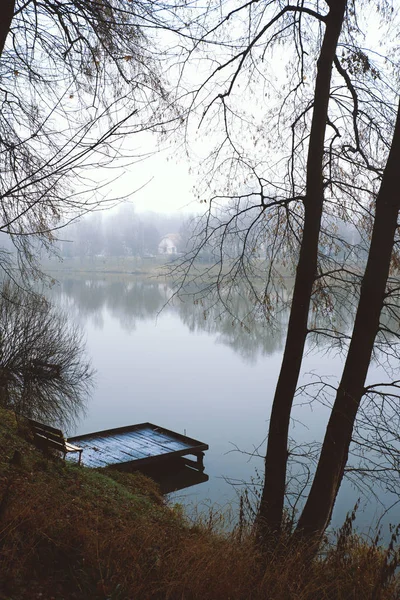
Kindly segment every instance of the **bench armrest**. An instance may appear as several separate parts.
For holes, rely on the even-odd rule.
[[[83,449],[79,447],[69,443],[70,442],[65,441],[65,447],[67,451],[72,451],[70,452],[77,451],[83,451]]]

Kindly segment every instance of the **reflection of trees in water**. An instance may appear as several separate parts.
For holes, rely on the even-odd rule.
[[[92,319],[96,327],[102,327],[104,309],[121,324],[122,328],[132,331],[136,326],[137,321],[155,319],[162,309],[177,314],[190,331],[206,332],[217,336],[218,343],[224,344],[240,354],[245,360],[254,361],[261,354],[270,354],[282,348],[282,332],[286,325],[286,311],[280,311],[273,323],[253,323],[245,317],[251,313],[252,299],[239,293],[235,301],[237,318],[233,318],[222,311],[221,305],[217,304],[207,307],[188,295],[185,301],[176,300],[166,305],[173,292],[170,285],[156,281],[136,280],[92,279],[88,280],[66,279],[53,292],[60,304],[77,313],[82,320]]]
[[[280,317],[269,323],[246,322],[244,317],[248,312],[250,300],[242,297],[237,299],[237,312],[238,318],[234,319],[232,316],[221,310],[221,305],[215,303],[211,308],[188,298],[186,302],[181,302],[179,306],[179,315],[183,323],[193,332],[207,332],[217,337],[217,342],[227,346],[239,354],[246,360],[253,362],[261,355],[268,355],[282,349],[283,332],[285,327],[286,317],[285,313],[280,313]]]
[[[77,312],[82,319],[92,319],[97,327],[103,327],[103,310],[107,310],[111,316],[118,320],[123,328],[131,331],[135,329],[137,320],[143,320],[156,317],[168,298],[168,290],[166,285],[155,282],[103,279],[80,280],[76,279],[68,279],[63,281],[54,293],[58,298],[61,304]]]
[[[134,331],[137,321],[156,319],[159,312],[163,310],[179,315],[182,322],[192,332],[206,332],[216,336],[217,342],[230,348],[241,355],[245,360],[254,361],[261,355],[268,355],[283,349],[283,334],[287,326],[289,294],[287,289],[278,290],[275,302],[275,318],[270,321],[254,318],[253,299],[238,285],[231,303],[235,309],[235,318],[226,312],[221,303],[215,302],[209,306],[204,300],[197,299],[195,287],[183,298],[168,302],[173,294],[173,289],[170,284],[156,280],[96,278],[91,279],[65,279],[53,292],[59,303],[75,313],[83,321],[92,319],[96,327],[103,328],[104,309],[128,331]],[[310,326],[316,332],[309,335],[309,343],[318,350],[328,350],[335,346],[335,351],[347,346],[354,319],[356,298],[352,290],[341,285],[335,295],[330,297],[325,309],[311,315]],[[393,327],[393,315],[386,314],[386,323]]]

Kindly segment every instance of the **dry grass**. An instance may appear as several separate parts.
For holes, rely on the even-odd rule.
[[[143,476],[98,471],[66,465],[59,460],[44,457],[23,439],[27,431],[20,432],[12,414],[0,411],[0,561],[0,598],[9,600],[34,599],[81,600],[103,599],[116,600],[178,599],[193,600],[305,600],[394,599],[400,596],[399,580],[393,576],[398,560],[394,545],[386,551],[376,543],[368,545],[352,534],[350,527],[344,531],[339,544],[328,549],[322,558],[306,565],[301,548],[263,554],[256,548],[250,534],[215,533],[212,522],[188,526],[179,511],[165,505],[154,484]]]

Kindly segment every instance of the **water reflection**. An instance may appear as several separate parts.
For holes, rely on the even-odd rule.
[[[287,312],[284,301],[278,306],[275,319],[269,323],[249,322],[246,315],[251,314],[252,298],[244,293],[238,293],[236,301],[237,319],[228,315],[216,304],[210,307],[189,297],[168,303],[174,291],[168,282],[118,277],[77,278],[67,277],[52,291],[57,303],[67,308],[81,320],[87,332],[89,349],[98,372],[98,386],[86,419],[80,423],[78,434],[134,423],[150,421],[206,442],[210,446],[205,462],[210,478],[194,488],[198,501],[231,501],[235,491],[226,482],[231,479],[249,482],[256,466],[262,472],[262,458],[249,459],[249,455],[231,451],[236,447],[251,454],[257,447],[261,456],[264,451],[268,417],[279,370],[287,322]],[[354,315],[355,296],[342,288],[337,300],[324,312],[314,313],[314,327],[327,333],[326,339],[319,335],[310,342],[318,347],[304,357],[300,386],[314,379],[320,385],[319,375],[323,375],[333,390],[343,369],[340,356],[320,351],[330,348],[332,341],[331,332],[342,332],[339,343],[346,341]],[[304,391],[294,410],[291,434],[298,444],[318,443],[322,440],[332,398],[326,397],[325,405],[309,399]],[[343,522],[346,513],[354,504],[360,493],[345,485],[339,496],[334,517],[337,524]],[[365,518],[366,525],[373,519],[373,507]]]
[[[104,308],[128,332],[134,331],[139,321],[155,320],[160,313],[176,314],[191,333],[206,332],[216,336],[216,342],[227,346],[246,360],[253,362],[263,355],[267,356],[283,349],[288,317],[288,301],[291,282],[288,282],[288,289],[283,290],[276,296],[273,319],[254,320],[253,297],[238,288],[235,292],[234,317],[223,310],[220,303],[215,303],[210,306],[195,298],[195,288],[191,297],[190,289],[183,299],[173,298],[174,290],[171,284],[154,279],[117,279],[111,276],[88,279],[65,278],[53,290],[53,294],[63,306],[74,311],[85,323],[89,317],[97,328],[102,329],[104,325]],[[352,291],[341,287],[329,301],[329,311],[322,308],[311,313],[310,325],[309,346],[321,349],[335,346],[339,350],[347,339],[353,323],[356,307],[356,299]]]
[[[141,467],[140,472],[146,475],[155,481],[158,485],[162,494],[170,494],[208,481],[209,477],[206,473],[189,467],[185,463],[181,458],[178,458],[167,462],[162,466],[157,465],[155,466]],[[136,471],[131,463],[123,463],[114,467],[118,470],[131,473]]]
[[[113,317],[117,319],[126,330],[131,331],[135,329],[137,320],[152,318],[159,312],[167,300],[169,288],[165,285],[151,282],[104,279],[64,279],[53,291],[54,296],[59,298],[60,303],[71,309],[75,309],[79,315],[85,319],[89,317],[93,318],[97,327],[102,328],[104,324],[102,317],[102,311],[105,307]]]
[[[171,285],[154,281],[140,280],[86,279],[64,279],[52,292],[58,303],[74,313],[85,322],[90,318],[97,329],[104,328],[104,308],[128,332],[134,331],[139,321],[155,320],[161,312],[178,315],[181,321],[191,333],[206,332],[216,336],[216,342],[227,346],[247,361],[254,362],[261,355],[269,355],[282,350],[284,334],[287,322],[287,311],[279,310],[273,321],[262,324],[246,323],[245,317],[250,311],[251,299],[244,296],[238,297],[236,318],[223,312],[218,304],[208,307],[188,296],[185,300],[177,299],[170,300],[173,295],[173,289]]]

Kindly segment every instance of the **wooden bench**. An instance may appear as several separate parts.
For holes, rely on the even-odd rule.
[[[34,436],[34,442],[38,447],[46,449],[49,447],[53,448],[63,453],[63,457],[65,461],[66,453],[79,452],[79,459],[78,464],[81,464],[81,458],[83,449],[68,442],[65,438],[61,430],[55,428],[38,422],[31,419],[28,419],[32,431]]]

